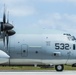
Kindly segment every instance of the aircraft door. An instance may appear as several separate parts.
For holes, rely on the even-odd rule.
[[[68,51],[67,54],[67,59],[66,64],[70,58],[71,54],[71,51]]]
[[[24,44],[21,46],[22,56],[25,57],[28,55],[28,45]]]

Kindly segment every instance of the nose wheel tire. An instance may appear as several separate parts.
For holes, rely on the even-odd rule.
[[[56,65],[55,68],[56,71],[63,71],[64,70],[64,66],[62,65]]]

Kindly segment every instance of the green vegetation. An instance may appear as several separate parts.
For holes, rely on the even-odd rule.
[[[68,66],[64,66],[64,70],[76,70],[76,67]]]
[[[46,70],[44,69],[49,70],[53,69],[52,70],[54,69],[52,68],[43,68],[30,66],[0,66],[0,70]]]
[[[56,70],[53,68],[43,68],[30,66],[0,66],[0,70]],[[76,67],[66,66],[64,66],[64,70],[76,70]]]

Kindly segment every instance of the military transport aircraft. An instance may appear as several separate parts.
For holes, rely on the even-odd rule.
[[[15,34],[15,31],[11,29],[15,28],[14,27],[13,25],[9,23],[9,19],[8,18],[6,23],[6,14],[4,10],[3,18],[3,22],[0,22],[0,65],[25,65],[29,64],[30,65],[34,64],[41,65],[54,65],[57,72],[58,71],[62,71],[64,70],[64,66],[65,64],[68,65],[76,66],[76,38],[73,36],[69,34],[64,33],[62,34],[49,34],[49,33],[47,34],[43,32],[40,34]],[[12,36],[13,35],[15,36]]]

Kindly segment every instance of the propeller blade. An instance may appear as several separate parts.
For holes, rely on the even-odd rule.
[[[5,4],[4,6],[4,10],[3,19],[3,23],[6,23],[6,19],[5,8]]]
[[[1,34],[1,28],[2,26],[0,21],[0,23],[0,36]]]
[[[9,12],[8,10],[7,19],[7,23],[9,23]]]
[[[3,32],[3,38],[4,50],[5,48],[5,32]]]
[[[6,42],[7,46],[7,51],[8,49],[9,37],[7,33],[6,35],[6,40],[7,44]]]

